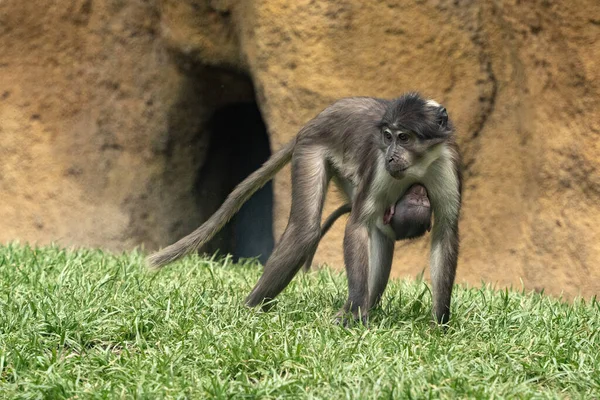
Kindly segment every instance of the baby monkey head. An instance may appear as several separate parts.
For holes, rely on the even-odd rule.
[[[421,160],[435,146],[446,141],[451,136],[453,130],[446,109],[433,100],[427,100],[414,93],[408,93],[391,102],[379,126],[381,135],[381,148],[385,155],[385,167],[392,177],[399,179],[403,178],[407,170]]]

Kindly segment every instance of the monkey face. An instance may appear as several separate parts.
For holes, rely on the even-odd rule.
[[[385,155],[385,167],[389,174],[396,179],[402,179],[406,174],[408,169],[417,163],[434,146],[447,140],[453,129],[449,126],[447,110],[433,100],[426,101],[415,95],[407,95],[396,100],[389,106],[379,126],[381,134],[381,148]]]
[[[415,155],[413,150],[415,139],[413,132],[407,132],[403,130],[392,130],[387,127],[382,130],[383,141],[386,146],[385,159],[385,169],[393,178],[400,179],[404,176],[405,172],[414,162]]]

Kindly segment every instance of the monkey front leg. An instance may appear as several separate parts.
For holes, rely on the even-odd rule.
[[[369,238],[369,309],[375,307],[380,301],[388,283],[393,259],[394,249],[394,240],[375,226],[371,228]]]
[[[431,266],[431,277],[433,289],[433,311],[436,321],[440,324],[446,324],[450,316],[450,308],[452,291],[455,278],[459,248],[458,216],[449,217],[443,214],[438,218],[436,213],[436,218],[433,229],[432,238],[430,262]]]
[[[354,218],[353,215],[359,214],[353,212],[346,226],[343,244],[344,252],[344,258],[348,282],[348,299],[345,305],[337,314],[336,321],[346,325],[348,324],[347,314],[351,313],[354,320],[360,320],[366,325],[369,305],[369,230],[367,224]]]

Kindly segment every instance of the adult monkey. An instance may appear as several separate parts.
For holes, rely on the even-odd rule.
[[[343,246],[348,282],[348,299],[336,318],[338,322],[348,323],[348,313],[366,323],[368,310],[378,302],[388,282],[394,247],[394,231],[386,222],[389,208],[416,182],[426,186],[434,214],[430,262],[433,291],[433,313],[437,323],[445,323],[449,320],[451,296],[459,248],[458,224],[462,190],[459,152],[455,141],[453,128],[445,108],[434,101],[424,99],[416,93],[408,93],[394,100],[360,97],[341,99],[325,109],[303,127],[295,138],[276,153],[261,167],[237,186],[217,211],[201,226],[190,234],[148,258],[150,266],[158,268],[202,246],[230,219],[250,196],[267,182],[288,162],[292,162],[292,203],[287,227],[267,262],[261,277],[244,302],[252,307],[273,299],[286,287],[317,246],[320,236],[320,221],[328,183],[333,179],[347,197],[352,209],[346,225]]]

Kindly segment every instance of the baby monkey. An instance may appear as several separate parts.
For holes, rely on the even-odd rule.
[[[431,230],[431,222],[432,212],[426,188],[419,184],[413,184],[395,205],[387,210],[384,215],[384,224],[389,224],[394,232],[396,241],[418,238]],[[351,205],[347,203],[336,209],[326,220],[323,224],[321,230],[321,240],[339,217],[351,211]],[[306,272],[311,268],[314,252],[306,262],[304,268]]]
[[[202,247],[222,228],[251,196],[290,161],[291,167],[292,198],[288,224],[265,265],[262,275],[244,302],[252,308],[274,299],[290,282],[315,251],[321,237],[321,217],[328,186],[331,181],[339,187],[351,209],[345,228],[343,246],[344,261],[348,282],[348,298],[335,320],[345,325],[352,320],[367,321],[368,311],[379,302],[388,282],[396,238],[421,234],[431,226],[425,217],[407,226],[402,219],[416,216],[407,205],[395,205],[407,193],[404,201],[414,202],[419,192],[425,188],[434,217],[430,258],[434,316],[437,322],[446,324],[450,315],[450,304],[459,248],[458,223],[461,205],[461,181],[460,158],[452,124],[444,107],[415,93],[409,93],[392,100],[367,97],[356,97],[340,99],[325,109],[301,128],[297,136],[236,187],[216,212],[202,225],[190,234],[148,258],[150,266],[158,268]]]

